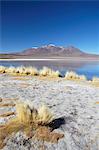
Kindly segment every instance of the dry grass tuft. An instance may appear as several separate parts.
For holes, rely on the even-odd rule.
[[[93,77],[91,82],[90,80],[90,84],[96,87],[99,87],[99,77],[94,77]]]
[[[79,75],[75,72],[71,71],[70,72],[66,72],[65,77],[65,79],[69,80],[73,80],[86,81],[88,79],[83,75]]]
[[[31,123],[31,122],[41,125],[46,125],[50,123],[53,119],[53,115],[52,114],[47,107],[48,106],[42,105],[37,111],[33,106],[32,110],[29,105],[24,103],[17,103],[16,106],[17,117],[20,122]]]
[[[98,82],[99,84],[99,77],[93,77],[92,80],[92,82]]]
[[[19,122],[28,123],[30,121],[31,117],[31,111],[28,105],[24,103],[16,103],[16,108],[17,120],[18,118]]]
[[[54,77],[60,77],[61,75],[61,73],[57,70],[58,71],[53,71],[53,69],[50,75],[49,73],[49,76]]]
[[[46,76],[50,74],[48,73],[52,70],[51,69],[47,67],[43,67],[39,72],[41,76]]]
[[[93,77],[92,80],[91,84],[92,82],[92,86],[93,85],[97,87],[99,87],[99,77]]]
[[[13,74],[15,73],[16,69],[15,67],[11,66],[7,68],[6,73]]]
[[[6,70],[7,68],[3,66],[0,66],[0,73],[6,73]]]
[[[65,77],[67,80],[73,79],[77,79],[78,77],[78,76],[75,72],[71,71],[70,72],[66,72]]]
[[[49,110],[47,106],[43,105],[38,109],[38,118],[37,116],[38,120],[37,122],[40,123],[38,124],[46,125],[50,123],[53,119],[53,115]]]
[[[48,123],[49,125],[53,120],[53,116],[51,112],[49,110],[45,105],[42,105],[38,110],[33,107],[32,108],[27,104],[22,102],[18,102],[17,104],[16,102],[16,118],[14,118],[0,128],[0,148],[3,148],[4,144],[5,145],[4,141],[6,137],[10,136],[13,133],[11,132],[15,132],[15,133],[21,130],[25,133],[26,133],[27,136],[36,138],[40,140],[44,140],[50,142],[56,142],[61,138],[63,137],[63,134],[54,133],[51,128],[52,127],[48,127]],[[14,112],[9,112],[11,113],[2,114],[2,117],[7,117],[7,116],[15,114]]]
[[[28,67],[26,67],[25,70],[25,74],[29,75],[27,74],[29,74],[34,76],[39,75],[39,70],[38,72],[37,68],[30,66]]]
[[[16,68],[12,66],[8,67],[0,66],[0,73],[7,73],[13,75],[21,75],[19,76],[24,75],[33,75],[34,76],[39,75],[39,71],[34,67],[31,66],[27,67],[22,66],[16,67]]]
[[[55,71],[47,67],[42,67],[44,68],[40,70],[39,73],[41,76],[47,76],[56,77],[60,77],[61,75],[59,71]]]
[[[21,67],[16,67],[15,72],[15,73],[20,74],[20,75],[25,74],[25,67],[23,66],[19,66]]]

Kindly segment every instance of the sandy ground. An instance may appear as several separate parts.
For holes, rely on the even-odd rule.
[[[43,103],[45,103],[55,115],[55,118],[59,118],[60,121],[57,128],[57,129],[54,130],[58,132],[64,134],[64,138],[63,138],[58,141],[59,142],[54,144],[42,141],[32,140],[34,139],[28,139],[22,132],[18,132],[17,134],[13,136],[13,135],[9,138],[6,145],[3,149],[6,150],[61,150],[99,150],[99,88],[97,87],[92,86],[88,85],[85,83],[81,82],[81,83],[73,81],[68,81],[64,79],[47,79],[36,77],[27,76],[23,77],[18,77],[0,74],[0,97],[2,101],[1,103],[6,103],[11,102],[12,104],[18,99],[29,102],[37,108]],[[0,107],[0,114],[11,111],[15,111],[15,107]],[[1,117],[0,120],[0,124],[3,124],[8,121],[11,117],[12,116],[8,117]]]

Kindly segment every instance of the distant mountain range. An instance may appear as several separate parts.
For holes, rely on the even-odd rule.
[[[24,50],[22,52],[14,53],[4,54],[0,54],[0,58],[4,59],[5,58],[10,59],[8,58],[12,59],[11,58],[17,59],[16,58],[24,59],[27,58],[25,59],[40,58],[53,58],[51,59],[56,58],[56,59],[58,58],[62,58],[60,59],[65,58],[63,59],[68,58],[81,58],[86,59],[84,58],[88,59],[86,58],[93,59],[99,59],[99,55],[93,54],[89,54],[84,52],[79,49],[74,47],[75,46],[71,46],[65,47],[57,46],[50,44],[48,45],[47,45],[40,47],[35,47]]]

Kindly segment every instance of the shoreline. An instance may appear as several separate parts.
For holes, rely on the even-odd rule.
[[[2,66],[1,64],[0,69],[0,74],[5,74],[15,76],[26,76],[37,77],[35,76],[50,78],[58,78],[67,80],[78,81],[89,82],[93,84],[94,85],[99,86],[99,76],[95,76],[95,75],[91,77],[93,78],[89,79],[88,78],[85,74],[77,74],[77,72],[71,70],[71,71],[66,70],[65,73],[66,74],[62,74],[59,70],[54,70],[48,67],[44,66],[42,68],[38,69],[35,67],[31,66],[25,67],[27,66],[17,66],[19,67],[11,66],[10,67]]]
[[[99,62],[99,59],[94,59],[96,58],[92,59],[94,58],[83,58],[77,57],[73,58],[75,57],[71,58],[73,57],[70,57],[66,58],[34,58],[30,59],[32,58],[28,59],[27,58],[25,59],[20,58],[16,59],[8,59],[10,58],[6,59],[0,59],[0,61],[73,61],[77,62],[78,61],[94,61]]]

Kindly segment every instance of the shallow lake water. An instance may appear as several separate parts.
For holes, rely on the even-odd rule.
[[[40,61],[42,60],[38,61],[34,60],[35,61],[11,61],[7,60],[9,61],[0,61],[0,65],[7,66],[33,66],[39,69],[40,69],[44,66],[50,67],[51,68],[55,70],[59,70],[63,76],[65,75],[66,71],[74,71],[78,73],[78,74],[82,74],[86,75],[87,78],[90,79],[94,76],[95,76],[99,77],[99,61],[75,61],[65,60],[67,61],[63,60],[58,60],[60,61],[56,60],[48,61],[44,60]]]

